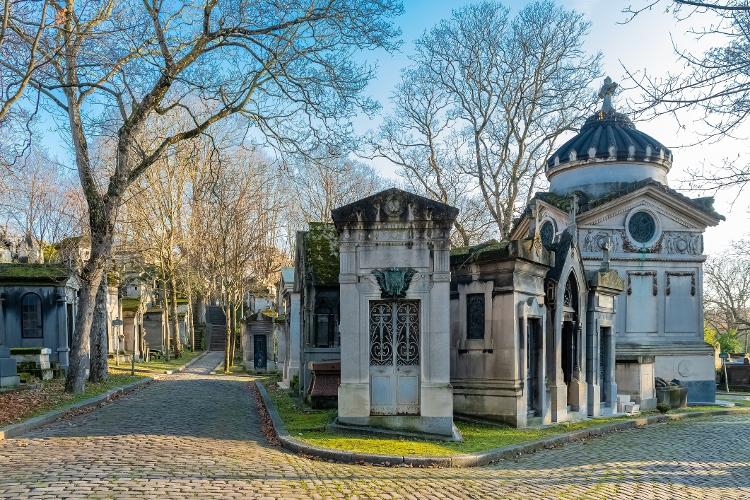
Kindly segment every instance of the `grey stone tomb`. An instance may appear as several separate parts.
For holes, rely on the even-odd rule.
[[[449,233],[458,212],[456,208],[396,189],[390,189],[332,211],[333,219],[340,238],[340,298],[341,382],[338,394],[338,423],[346,425],[372,426],[399,431],[428,433],[450,437],[454,436],[452,387],[450,381],[449,286],[450,282]]]

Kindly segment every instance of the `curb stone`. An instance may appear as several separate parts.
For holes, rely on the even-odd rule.
[[[558,447],[562,445],[623,430],[635,429],[659,423],[669,423],[691,418],[728,415],[733,413],[750,411],[746,409],[723,410],[711,410],[661,415],[648,416],[620,422],[615,422],[588,429],[577,430],[535,441],[479,452],[445,456],[415,456],[381,455],[361,453],[316,447],[293,437],[288,433],[275,406],[263,384],[255,380],[256,386],[272,422],[273,429],[283,447],[293,452],[321,459],[350,464],[361,464],[391,466],[440,467],[466,468],[486,465],[505,459],[511,459],[545,449]]]
[[[150,376],[120,387],[112,389],[106,392],[63,408],[51,411],[5,427],[0,429],[0,441],[21,435],[34,429],[52,422],[74,411],[94,407],[100,403],[112,400],[116,396],[122,395],[161,379],[163,375]],[[206,355],[207,351],[206,351],[192,360],[188,363],[174,370],[174,372],[181,372]]]

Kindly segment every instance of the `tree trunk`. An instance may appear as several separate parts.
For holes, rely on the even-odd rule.
[[[96,296],[96,302],[92,322],[90,339],[91,347],[91,355],[89,377],[89,381],[93,383],[107,380],[108,376],[108,330],[107,299],[108,289],[106,277],[101,279]]]
[[[230,315],[231,309],[229,305],[225,305],[224,310],[226,320],[225,337],[224,369],[224,373],[228,373],[230,366],[231,344],[232,339],[231,332],[231,326]]]
[[[163,350],[167,361],[170,361],[170,356],[171,342],[169,306],[168,294],[166,277],[163,274],[162,285],[162,323],[165,333]]]
[[[170,313],[172,320],[172,329],[174,333],[174,357],[179,358],[182,350],[181,343],[179,325],[179,318],[177,312],[177,282],[174,270],[170,271],[170,290],[171,294],[170,299]]]
[[[232,341],[230,355],[230,367],[234,366],[237,337],[236,312],[237,313],[236,307],[230,307],[231,315],[231,323]]]
[[[190,325],[190,334],[191,350],[194,352],[196,348],[195,345],[195,326],[193,320],[193,299],[192,290],[188,284],[188,304],[186,320],[185,319],[187,329],[187,325]]]
[[[91,255],[80,276],[80,293],[73,340],[70,349],[70,355],[69,364],[65,387],[66,392],[73,393],[80,393],[84,391],[90,359],[90,336],[97,290],[104,274],[104,264],[111,245],[111,234],[104,223],[105,228],[98,224],[99,220],[94,221],[94,216],[90,215],[91,238],[92,242]]]

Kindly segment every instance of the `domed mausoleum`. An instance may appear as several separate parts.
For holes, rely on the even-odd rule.
[[[545,162],[550,191],[537,193],[515,224],[508,240],[450,249],[450,231],[459,209],[393,188],[333,210],[325,247],[331,254],[334,271],[325,283],[316,278],[320,263],[305,250],[310,234],[298,239],[294,288],[298,298],[290,300],[290,343],[296,331],[298,349],[289,351],[289,366],[311,367],[312,377],[300,376],[300,396],[311,396],[317,383],[316,361],[340,368],[336,426],[361,430],[379,426],[381,432],[425,433],[445,439],[460,439],[452,416],[497,420],[523,427],[651,409],[656,406],[656,378],[681,381],[691,403],[715,402],[713,348],[703,341],[703,234],[707,227],[716,225],[724,218],[714,211],[712,198],[688,198],[667,185],[674,156],[660,141],[638,130],[628,116],[615,110],[611,100],[617,86],[607,77],[601,90],[602,108]],[[331,297],[331,303],[323,308],[323,297]],[[318,339],[329,340],[323,350]]]
[[[599,95],[603,102],[601,109],[587,120],[578,133],[564,144],[547,160],[546,174],[550,183],[549,191],[537,193],[511,234],[511,238],[522,238],[536,232],[545,246],[556,249],[569,238],[589,275],[605,268],[616,270],[624,281],[625,292],[615,298],[616,320],[611,333],[616,341],[616,386],[618,395],[628,395],[646,409],[656,406],[654,378],[679,379],[687,388],[690,402],[713,402],[715,398],[713,348],[703,340],[703,234],[708,226],[715,226],[725,218],[713,210],[713,198],[690,198],[669,187],[668,176],[673,160],[672,152],[658,140],[638,130],[628,116],[615,110],[611,100],[617,85],[607,77]]]
[[[559,195],[565,195],[577,190],[593,197],[600,196],[638,181],[651,179],[667,186],[667,176],[672,164],[672,154],[670,150],[652,137],[636,129],[635,125],[625,114],[615,111],[611,100],[616,84],[607,78],[600,94],[604,101],[600,111],[588,118],[578,134],[561,146],[547,161],[546,173],[550,183],[550,191]]]

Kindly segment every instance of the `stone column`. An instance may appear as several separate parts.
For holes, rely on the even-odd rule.
[[[60,369],[67,370],[69,363],[69,357],[70,347],[68,344],[68,339],[66,309],[67,304],[66,287],[57,287],[56,294],[56,301],[57,311],[56,315],[57,323],[58,340],[57,345],[57,361]]]
[[[608,357],[606,366],[606,370],[609,377],[609,381],[602,381],[602,383],[607,383],[608,388],[606,402],[613,413],[616,413],[617,386],[615,377],[616,361],[616,336],[614,330],[614,326],[610,327],[608,334],[601,340],[608,343]]]
[[[567,387],[563,379],[562,368],[562,351],[561,347],[562,339],[562,307],[558,304],[552,317],[551,328],[552,344],[548,346],[548,356],[552,356],[549,364],[552,366],[552,373],[550,373],[550,395],[551,417],[552,422],[560,422],[567,419]],[[561,293],[560,289],[557,293]]]
[[[289,326],[288,351],[289,355],[286,361],[286,375],[290,381],[295,375],[299,377],[300,365],[301,331],[301,297],[299,292],[291,292],[290,297],[290,317]]]
[[[0,387],[10,387],[18,385],[20,381],[17,375],[17,363],[15,359],[10,356],[10,350],[5,344],[6,327],[5,322],[4,309],[3,304],[6,298],[0,293]]]

